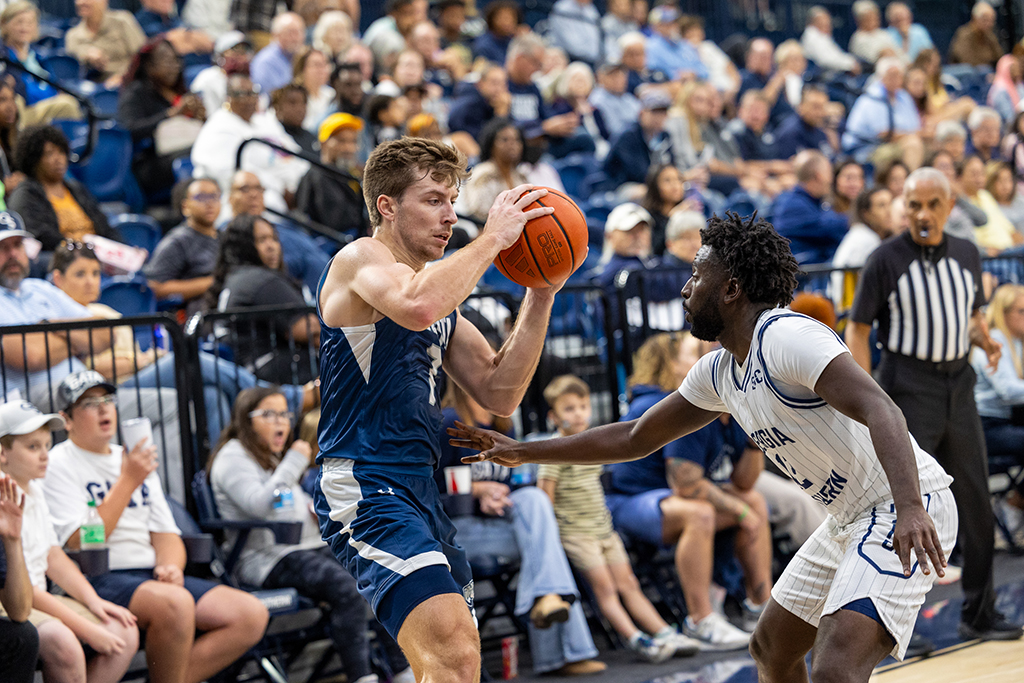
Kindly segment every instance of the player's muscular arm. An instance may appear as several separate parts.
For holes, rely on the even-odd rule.
[[[712,504],[717,512],[736,517],[745,516],[748,511],[748,506],[742,501],[726,492],[704,476],[704,469],[696,463],[680,458],[670,458],[666,463],[666,472],[668,481],[674,494],[683,498],[707,501]]]
[[[835,409],[868,427],[875,452],[887,476],[897,512],[897,524],[894,536],[894,546],[902,561],[905,574],[910,576],[912,548],[924,572],[929,573],[929,561],[942,577],[945,558],[933,522],[923,506],[915,454],[903,414],[885,393],[858,365],[852,356],[844,353],[833,359],[821,374],[814,388],[815,392]]]
[[[539,361],[546,336],[546,331],[556,288],[528,290],[512,333],[496,354],[479,331],[460,315],[443,362],[446,372],[482,406],[497,415],[509,416],[514,412],[522,400]]]
[[[529,462],[605,464],[635,460],[644,457],[669,443],[706,425],[718,417],[719,413],[710,412],[696,407],[677,392],[673,392],[638,419],[628,422],[618,422],[587,430],[573,436],[526,443],[519,443],[499,433],[468,426],[449,430],[452,445],[478,450],[480,454],[467,456],[463,462],[490,460],[502,465],[513,467]]]

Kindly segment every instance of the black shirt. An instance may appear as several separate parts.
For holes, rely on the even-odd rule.
[[[971,314],[984,304],[979,252],[971,242],[947,234],[937,247],[924,247],[915,243],[909,232],[887,239],[870,255],[861,275],[849,319],[869,326],[878,320],[878,340],[890,352],[933,362],[951,361],[963,358],[970,352],[969,329]]]

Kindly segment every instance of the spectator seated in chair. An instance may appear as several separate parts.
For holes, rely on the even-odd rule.
[[[3,42],[5,55],[30,72],[26,73],[15,69],[10,70],[17,83],[18,93],[23,99],[22,125],[46,124],[55,119],[82,119],[82,112],[77,100],[69,94],[61,92],[52,86],[33,77],[33,74],[55,80],[39,63],[38,56],[32,45],[39,37],[39,9],[27,0],[18,0],[7,5],[0,14],[0,38]]]
[[[236,577],[242,583],[267,589],[292,588],[316,602],[326,602],[330,608],[330,635],[348,680],[354,683],[377,683],[377,675],[372,673],[367,635],[367,603],[357,592],[355,580],[337,560],[321,537],[310,497],[300,486],[301,478],[313,463],[312,450],[306,441],[290,439],[294,416],[284,395],[274,387],[245,389],[237,398],[231,420],[206,464],[219,515],[226,520],[293,521],[302,523],[301,540],[295,545],[277,544],[270,529],[252,529],[234,570]],[[397,645],[391,641],[388,648],[394,670],[403,672],[409,668]],[[276,510],[275,494],[282,490],[289,490],[292,497]],[[237,531],[226,532],[225,547],[229,550],[234,544]]]
[[[714,558],[714,537],[716,529],[739,524],[748,543],[739,559],[746,566],[751,614],[767,599],[771,584],[770,565],[771,545],[764,502],[746,493],[739,497],[724,494],[724,490],[702,478],[704,468],[686,467],[682,461],[711,452],[712,448],[694,448],[693,436],[703,445],[736,444],[740,455],[747,446],[746,434],[734,424],[708,425],[704,434],[696,433],[678,440],[640,460],[611,466],[612,484],[607,499],[617,529],[654,547],[674,547],[675,564],[687,609],[683,632],[701,643],[702,648],[716,650],[746,649],[751,635],[729,623],[720,613],[714,611],[709,596]],[[685,375],[699,358],[698,341],[690,335],[661,333],[648,339],[637,352],[629,383],[631,397],[629,413],[622,420],[637,419],[663,397],[676,390]],[[768,566],[764,567],[764,551],[768,553]]]
[[[25,561],[33,588],[32,611],[29,620],[39,632],[39,652],[45,683],[76,680],[91,683],[117,683],[126,672],[138,647],[139,635],[135,617],[126,609],[100,598],[78,567],[61,548],[52,525],[42,482],[48,467],[48,454],[53,432],[64,429],[64,420],[55,414],[44,414],[27,402],[10,402],[0,406],[0,466],[26,496],[21,533]],[[57,595],[47,592],[47,578],[61,587],[67,595]],[[91,648],[88,656],[83,646]]]
[[[0,472],[0,666],[11,683],[33,683],[39,650],[39,638],[37,630],[28,620],[32,608],[33,592],[22,548],[21,530],[25,497],[10,477]]]
[[[516,592],[515,615],[529,618],[529,634],[534,672],[567,675],[602,672],[607,666],[593,659],[598,654],[579,600],[579,593],[559,538],[558,526],[548,497],[533,485],[511,490],[511,471],[507,468],[485,463],[473,467],[472,495],[479,503],[479,514],[454,518],[452,522],[457,530],[455,541],[466,549],[470,557],[479,554],[509,555],[510,549],[515,547],[521,560]],[[467,452],[448,444],[445,428],[453,427],[457,420],[511,434],[511,421],[491,414],[477,404],[454,381],[449,381],[442,405],[443,424],[440,432],[441,452],[434,478],[440,490],[445,493],[444,469],[461,465],[460,458]]]
[[[833,176],[832,167],[827,158],[818,151],[806,150],[795,157],[794,164],[798,185],[791,190],[780,194],[775,200],[772,210],[776,230],[791,241],[791,247],[799,263],[828,263],[847,231],[849,222],[847,217],[833,210],[827,202],[832,184]]]
[[[162,34],[172,45],[179,55],[208,55],[214,51],[214,41],[204,30],[191,28],[177,14],[174,0],[141,0],[142,8],[134,16],[148,39]]]
[[[184,575],[186,552],[158,476],[155,448],[144,439],[128,451],[112,442],[118,430],[118,413],[113,395],[116,389],[97,373],[89,371],[66,376],[57,390],[59,407],[67,425],[68,440],[51,450],[44,490],[59,543],[72,550],[81,547],[79,528],[89,502],[94,502],[105,527],[111,572],[89,578],[99,597],[129,609],[146,635],[146,656],[151,680],[196,683],[208,679],[234,662],[262,638],[269,619],[267,609],[253,596],[216,582]]]
[[[873,158],[880,149],[893,149],[893,156],[900,156],[911,171],[922,164],[924,148],[920,135],[921,119],[912,97],[903,87],[906,68],[902,62],[895,58],[883,58],[877,63],[875,73],[879,79],[859,96],[850,110],[842,140],[843,150],[862,164]]]
[[[214,282],[207,295],[207,303],[210,309],[219,311],[267,306],[286,306],[301,309],[308,305],[301,287],[285,273],[281,247],[275,228],[265,220],[256,216],[244,214],[231,220],[224,230],[214,272]],[[236,362],[266,381],[284,384],[296,377],[300,384],[312,380],[316,370],[310,367],[310,360],[319,345],[319,323],[315,314],[299,313],[289,317],[281,316],[271,322],[255,323],[257,332],[253,337],[246,329],[238,328],[238,347],[234,349]],[[275,341],[271,339],[269,326],[273,326]],[[294,341],[295,351],[291,350],[290,339]]]
[[[125,10],[110,10],[108,0],[79,0],[74,4],[81,21],[65,33],[65,50],[74,56],[88,69],[91,80],[97,80],[112,89],[119,87],[133,57],[146,41],[146,36],[133,16]]]
[[[343,177],[327,172],[316,166],[311,166],[309,171],[299,184],[296,194],[296,208],[318,224],[330,226],[355,238],[370,235],[369,219],[359,179],[361,174],[356,162],[359,149],[359,136],[363,126],[362,119],[345,113],[336,113],[328,116],[320,126],[319,134],[321,162],[337,170]]]
[[[67,177],[70,147],[67,140],[59,130],[51,126],[36,126],[22,131],[15,154],[15,167],[25,175],[25,179],[17,185],[6,200],[9,208],[21,216],[30,232],[42,245],[42,249],[47,252],[55,250],[63,239],[78,241],[93,234],[121,242],[121,235],[110,226],[105,215],[84,185]]]
[[[699,644],[668,625],[645,595],[633,571],[622,540],[613,528],[601,483],[602,465],[549,465],[539,466],[537,487],[549,496],[558,523],[562,545],[570,562],[585,577],[595,594],[602,614],[642,661],[661,662],[675,655],[688,657],[699,650]],[[544,390],[545,401],[551,408],[547,419],[558,426],[555,436],[568,436],[581,432],[590,426],[591,408],[589,387],[578,376],[564,375],[554,379]]]
[[[130,326],[114,328],[114,342],[111,348],[83,359],[86,364],[112,382],[116,380],[124,388],[144,387],[150,389],[176,389],[175,353],[153,347],[144,351],[137,345]],[[97,301],[100,291],[100,266],[90,246],[79,243],[65,243],[55,252],[50,265],[51,276],[55,285],[78,303],[86,307],[98,318],[115,319],[122,317],[121,313]],[[230,419],[231,407],[239,391],[261,384],[251,372],[226,360],[200,350],[197,357],[201,379],[208,428],[212,443],[216,443],[222,428]],[[306,411],[318,403],[318,388],[313,380],[304,386],[282,385],[279,390],[287,396],[292,411]]]

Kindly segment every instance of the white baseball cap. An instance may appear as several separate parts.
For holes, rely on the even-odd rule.
[[[45,426],[51,431],[65,428],[65,423],[62,417],[56,414],[44,414],[34,405],[26,401],[16,401],[0,405],[0,437],[11,435],[23,435],[31,433]]]
[[[13,237],[31,238],[32,234],[24,229],[24,225],[20,217],[17,213],[6,211],[0,211],[0,242]]]
[[[645,223],[649,226],[653,226],[653,219],[651,215],[647,210],[635,203],[625,203],[616,207],[611,211],[606,220],[605,227],[605,231],[628,231],[633,229],[640,223]]]

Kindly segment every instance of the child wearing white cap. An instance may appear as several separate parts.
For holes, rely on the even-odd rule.
[[[62,550],[53,527],[41,482],[46,473],[52,431],[64,428],[64,420],[57,414],[42,414],[31,402],[14,402],[0,406],[0,466],[26,494],[21,533],[23,551],[33,589],[33,607],[29,620],[38,630],[40,644],[39,655],[45,681],[87,681],[91,683],[115,683],[124,675],[138,647],[138,631],[135,618],[128,610],[100,598],[77,566]],[[47,592],[47,576],[69,595],[59,596]],[[91,647],[95,654],[88,662],[82,643]]]

